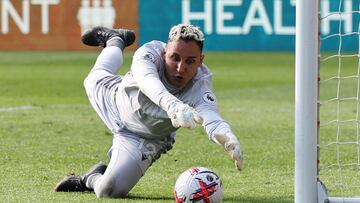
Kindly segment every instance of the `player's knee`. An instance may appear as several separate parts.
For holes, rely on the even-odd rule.
[[[91,71],[84,80],[83,83],[85,89],[87,93],[91,92],[101,80],[108,76],[112,76],[114,75],[105,70],[101,69],[95,69]]]
[[[99,77],[94,72],[90,72],[86,78],[84,79],[83,84],[83,85],[88,96],[90,96],[94,90],[96,86],[98,81],[99,81]]]
[[[83,83],[84,89],[85,87],[86,92],[90,92],[89,91],[93,85],[93,82],[91,78],[90,74],[84,79]]]
[[[107,178],[106,180],[102,180],[99,185],[95,185],[94,191],[97,197],[102,198],[112,197],[111,196],[111,195],[113,188],[115,184],[115,180],[111,178]]]
[[[98,198],[121,198],[126,196],[130,191],[131,190],[125,182],[117,183],[115,179],[111,178],[104,181],[100,184],[102,185],[100,185],[94,189],[95,193]]]

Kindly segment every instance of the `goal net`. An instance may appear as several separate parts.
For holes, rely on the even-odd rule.
[[[359,48],[360,40],[360,0],[302,0],[296,2],[296,55],[295,90],[295,203],[345,202],[360,202],[360,92],[360,52]]]
[[[320,6],[319,25],[320,29],[319,44],[319,96],[318,100],[319,104],[318,119],[319,117],[318,142],[318,177],[324,184],[327,189],[328,195],[332,197],[339,197],[332,200],[339,202],[345,202],[350,201],[344,197],[352,197],[356,196],[360,197],[360,106],[360,60],[359,43],[360,31],[359,20],[360,16],[359,7],[359,0],[320,0]],[[360,198],[358,200],[352,199],[360,202]]]

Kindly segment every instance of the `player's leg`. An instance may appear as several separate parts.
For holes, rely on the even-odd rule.
[[[115,46],[112,46],[104,48],[97,58],[95,64],[88,75],[85,79],[84,82],[84,86],[88,95],[92,93],[92,92],[96,87],[97,84],[106,77],[110,77],[115,75],[120,67],[122,66],[123,62],[123,54],[121,49]]]
[[[102,27],[96,27],[82,35],[82,41],[86,44],[92,46],[101,46],[105,47],[97,58],[94,66],[84,81],[84,86],[90,102],[92,106],[110,130],[118,128],[116,120],[117,116],[113,106],[111,96],[118,83],[121,82],[121,76],[116,75],[123,62],[123,48],[130,45],[134,42],[135,36],[132,31],[120,29],[118,30],[110,29]]]
[[[126,196],[129,192],[136,184],[144,174],[149,167],[158,159],[159,159],[161,154],[171,149],[174,142],[174,138],[175,134],[170,135],[162,141],[147,140],[136,137],[127,136],[114,135],[113,145],[109,153],[110,159],[109,167],[102,163],[95,165],[85,174],[76,176],[74,175],[65,177],[62,181],[59,182],[55,188],[55,191],[60,192],[77,192],[94,191],[98,197],[106,197],[117,198]]]
[[[94,190],[97,197],[103,197],[118,198],[126,196],[129,192],[141,178],[151,163],[151,160],[142,160],[142,151],[144,151],[144,147],[143,143],[136,138],[132,137],[125,137],[114,134],[113,145],[110,151],[109,150],[110,161],[106,171],[103,175],[98,174],[91,177],[87,180],[86,186]]]
[[[155,160],[159,158],[160,154],[170,149],[174,141],[173,135],[162,141],[145,140],[140,138],[115,135],[114,137],[113,146],[109,154],[111,158],[109,165],[103,175],[99,174],[93,176],[89,178],[86,184],[88,188],[93,188],[98,197],[106,197],[117,198],[126,196],[136,184]]]
[[[130,45],[135,41],[135,34],[131,31],[122,29],[116,30],[101,27],[97,27],[85,33],[82,37],[82,41],[86,44],[92,46],[100,46],[105,47],[98,57],[92,70],[84,81],[84,85],[90,101],[95,110],[110,130],[115,131],[122,126],[118,126],[116,113],[113,109],[114,105],[110,102],[112,101],[111,96],[116,85],[121,81],[121,77],[115,75],[119,68],[122,64],[123,60],[122,52],[125,47]],[[90,191],[93,189],[86,187],[87,178],[97,175],[102,175],[105,171],[107,165],[101,164],[100,165],[96,165],[86,173],[80,176],[67,176],[55,186],[55,191],[62,192],[79,192]]]
[[[146,148],[146,142],[142,141],[138,138],[132,137],[121,137],[115,135],[112,148],[109,152],[110,162],[108,166],[102,163],[98,164],[93,167],[86,173],[82,175],[74,175],[68,176],[59,182],[55,188],[55,192],[76,192],[95,191],[97,197],[106,197],[117,198],[126,196],[131,189],[132,189],[152,163],[152,160],[142,154],[150,154]]]
[[[118,198],[126,196],[132,188],[133,188],[143,175],[143,173],[138,163],[138,158],[131,156],[131,153],[124,148],[113,148],[111,151],[111,159],[107,169],[103,175],[95,175],[91,177],[87,183],[87,187],[92,188],[94,191],[97,197],[103,197]]]

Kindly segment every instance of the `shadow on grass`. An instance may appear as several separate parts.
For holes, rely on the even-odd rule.
[[[129,194],[128,196],[123,199],[143,200],[173,200],[175,199],[171,196],[146,196],[134,194]]]
[[[253,197],[239,196],[235,196],[233,197],[226,197],[222,200],[225,202],[229,202],[248,203],[289,203],[293,202],[293,198],[288,196],[281,197],[277,196],[273,197]],[[173,200],[175,199],[171,196],[147,196],[135,194],[132,194],[123,199],[142,200],[150,200],[154,201],[167,200]]]
[[[226,197],[222,200],[227,203],[229,202],[250,203],[292,203],[293,201],[292,197],[285,196],[283,197],[276,196],[272,197],[256,197],[250,196],[252,197],[240,196],[237,196],[233,197]]]

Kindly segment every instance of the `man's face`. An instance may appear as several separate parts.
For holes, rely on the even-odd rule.
[[[187,41],[181,40],[172,41],[168,43],[164,51],[165,66],[166,72],[165,70],[166,76],[170,83],[175,86],[181,88],[183,87],[196,75],[198,67],[202,64],[204,56],[198,45],[193,41]]]

